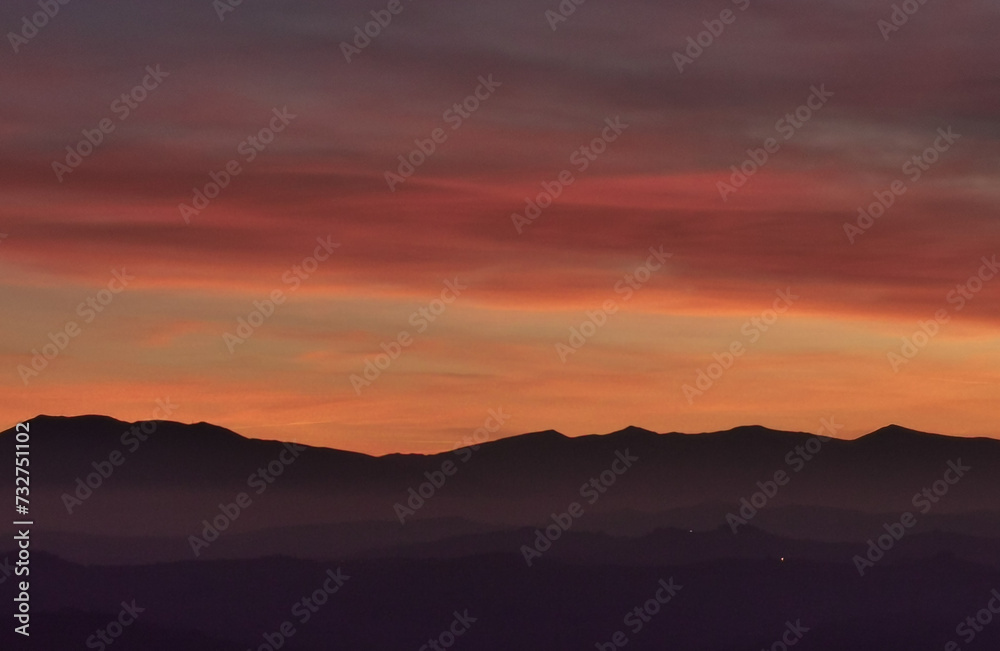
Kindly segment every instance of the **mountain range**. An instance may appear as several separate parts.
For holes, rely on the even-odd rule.
[[[128,423],[101,416],[41,417],[30,419],[33,540],[40,626],[53,648],[80,644],[97,623],[113,618],[118,602],[136,597],[150,612],[114,648],[256,649],[327,569],[342,567],[352,577],[337,604],[288,642],[287,649],[416,649],[464,607],[482,616],[461,644],[469,649],[541,649],[604,648],[630,608],[649,600],[659,580],[674,577],[684,588],[641,633],[629,633],[630,647],[724,650],[771,648],[787,619],[810,628],[801,649],[941,649],[955,634],[963,612],[976,612],[1000,583],[1000,441],[987,438],[954,438],[890,426],[854,440],[820,439],[811,434],[749,427],[704,434],[658,433],[634,427],[603,435],[568,437],[554,431],[529,433],[435,455],[395,454],[380,456],[247,438],[207,423]],[[863,575],[855,562],[907,512],[916,520]],[[13,458],[14,431],[0,432],[0,451]],[[976,639],[988,649],[1000,633],[984,630]],[[15,551],[0,544],[0,563]],[[5,474],[0,484],[12,492],[12,477]]]

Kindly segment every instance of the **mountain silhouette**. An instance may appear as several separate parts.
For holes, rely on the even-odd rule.
[[[363,521],[398,521],[394,508],[450,460],[456,470],[410,520],[457,518],[491,525],[526,526],[544,522],[551,513],[581,499],[580,487],[609,469],[620,451],[639,458],[587,511],[591,515],[632,512],[647,515],[714,504],[734,510],[782,471],[789,479],[768,502],[768,508],[797,505],[869,513],[899,513],[914,509],[911,497],[940,479],[957,459],[973,468],[933,509],[933,515],[994,511],[1000,488],[1000,440],[941,436],[890,426],[854,440],[829,440],[811,454],[819,445],[809,433],[778,431],[756,426],[704,434],[656,433],[633,426],[610,434],[568,437],[551,430],[488,441],[467,452],[375,456],[334,449],[302,446],[299,455],[257,497],[247,478],[281,458],[287,443],[250,439],[207,423],[160,422],[141,444],[122,445],[122,434],[142,425],[96,416],[70,418],[41,416],[32,420],[34,504],[39,520],[54,530],[95,534],[110,531],[128,535],[177,535],[214,513],[218,504],[244,491],[255,497],[254,516],[236,523],[236,530]],[[89,476],[102,484],[70,514],[63,501]],[[94,476],[116,450],[125,460],[106,478]],[[13,430],[0,434],[0,449],[12,455]],[[153,499],[161,504],[154,512],[145,505]],[[714,512],[719,526],[725,513]]]
[[[482,443],[476,449],[381,456],[248,438],[208,423],[127,423],[103,416],[39,417],[31,420],[33,607],[43,648],[73,648],[114,618],[124,599],[148,609],[113,649],[267,649],[266,641],[330,572],[341,567],[351,579],[310,622],[298,626],[284,648],[306,650],[419,648],[463,611],[478,619],[460,643],[465,649],[606,649],[615,632],[628,630],[628,648],[733,651],[770,648],[793,622],[806,629],[803,650],[939,650],[956,637],[957,623],[983,608],[1000,582],[1000,441],[935,435],[892,425],[853,440],[820,440],[810,434],[750,426],[700,434],[656,433],[633,425],[612,433],[569,437],[551,429]],[[635,633],[622,617],[651,599],[663,579],[684,587]],[[888,535],[889,549],[861,576],[856,561]],[[980,632],[975,641],[985,649],[1000,645],[1000,625]],[[0,450],[13,456],[14,432],[0,432]],[[17,555],[10,542],[0,544],[0,568]],[[233,519],[217,520],[232,511],[241,494],[248,500]],[[191,538],[212,539],[196,555]],[[906,512],[916,520],[909,530],[898,523]],[[4,490],[13,490],[13,477],[3,474]],[[0,645],[7,649],[11,632],[3,630]]]

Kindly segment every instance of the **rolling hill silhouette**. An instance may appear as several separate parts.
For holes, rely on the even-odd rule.
[[[893,425],[854,440],[818,441],[809,433],[777,431],[755,426],[703,434],[657,433],[633,426],[605,435],[568,437],[551,430],[486,442],[475,450],[381,456],[251,439],[209,424],[145,423],[150,433],[138,443],[126,434],[144,426],[102,417],[39,417],[32,420],[33,581],[40,636],[47,648],[74,648],[115,615],[121,600],[136,599],[148,612],[113,648],[255,649],[288,618],[295,601],[311,593],[328,569],[343,567],[351,579],[328,607],[287,641],[286,649],[416,649],[447,626],[453,612],[465,609],[479,618],[460,645],[469,649],[595,649],[625,627],[623,615],[652,597],[659,579],[675,578],[684,587],[663,611],[629,636],[631,649],[747,650],[772,647],[790,621],[808,627],[801,649],[940,649],[956,637],[956,625],[982,608],[1000,582],[1000,441],[933,435]],[[862,577],[854,559],[908,511],[917,522]],[[252,500],[196,557],[189,541],[242,493]],[[583,512],[529,565],[523,552],[577,502]],[[1000,642],[1000,624],[977,635],[976,644],[988,649]],[[12,455],[13,431],[0,432],[0,450]],[[250,481],[255,472],[280,468],[268,481]],[[0,564],[14,556],[11,545],[0,544]],[[89,477],[101,485],[77,494]],[[420,505],[409,489],[426,490]],[[397,503],[410,509],[401,524]],[[747,519],[733,530],[733,514]]]
[[[913,509],[911,497],[941,479],[951,461],[960,460],[972,468],[948,494],[933,505],[932,515],[995,511],[1000,490],[1000,440],[938,436],[891,426],[852,441],[829,440],[808,461],[797,455],[792,466],[788,458],[813,438],[811,434],[747,427],[707,434],[658,434],[633,427],[609,434],[570,438],[553,431],[526,434],[485,443],[463,456],[453,453],[374,456],[309,446],[257,497],[247,478],[279,457],[286,448],[282,442],[249,439],[214,425],[164,422],[133,452],[121,444],[121,436],[134,425],[102,417],[34,418],[32,478],[36,482],[34,506],[46,529],[96,534],[155,535],[182,533],[242,490],[254,496],[253,515],[236,523],[237,530],[361,521],[398,521],[393,507],[450,460],[457,470],[409,520],[457,518],[491,525],[524,526],[545,522],[551,512],[581,498],[579,487],[608,468],[623,449],[639,459],[588,511],[589,517],[634,512],[639,520],[667,511],[690,508],[702,527],[723,524],[725,512],[734,510],[780,470],[790,477],[762,511],[785,506],[805,506],[871,513],[900,513]],[[62,499],[118,449],[125,460],[70,514]],[[0,449],[9,454],[13,444],[12,430],[0,434]],[[712,518],[697,514],[702,506]]]

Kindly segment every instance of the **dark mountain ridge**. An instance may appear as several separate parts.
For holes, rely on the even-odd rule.
[[[767,509],[794,505],[871,513],[901,513],[914,510],[913,497],[943,478],[951,462],[972,468],[933,505],[933,514],[1000,511],[1000,440],[948,437],[890,426],[854,440],[834,439],[821,443],[808,433],[775,431],[757,425],[704,434],[656,433],[633,426],[610,434],[568,437],[551,430],[485,442],[475,450],[376,457],[360,453],[246,438],[216,425],[159,422],[143,442],[128,434],[144,426],[98,416],[72,417],[40,416],[31,420],[33,505],[41,525],[54,530],[100,533],[110,530],[126,535],[176,534],[193,528],[243,491],[253,497],[253,515],[236,522],[236,530],[374,520],[398,522],[395,504],[420,504],[411,519],[461,518],[497,527],[531,526],[579,501],[592,516],[632,512],[635,517],[710,504],[728,504],[735,513],[743,500],[769,487],[777,475],[786,481],[767,501]],[[69,514],[65,497],[88,493],[81,483],[88,479],[101,484]],[[597,494],[580,490],[602,475],[615,481]],[[440,483],[423,503],[409,493],[434,480]],[[621,476],[608,472],[626,452],[635,459]],[[13,430],[0,433],[0,451],[12,456]],[[266,483],[252,476],[269,467],[281,471]],[[121,464],[111,468],[109,458],[117,450]],[[452,474],[442,477],[441,470],[450,461]],[[13,482],[6,470],[0,483]],[[108,477],[94,475],[103,468]]]

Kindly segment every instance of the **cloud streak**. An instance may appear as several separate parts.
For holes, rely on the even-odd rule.
[[[165,4],[142,1],[123,6],[70,4],[0,70],[0,131],[3,135],[0,270],[6,389],[24,391],[27,400],[2,412],[13,423],[28,411],[101,411],[138,419],[151,393],[171,393],[193,419],[267,426],[298,422],[288,436],[368,450],[408,449],[495,403],[522,405],[517,429],[560,427],[574,433],[618,428],[627,413],[654,429],[707,429],[773,418],[768,424],[807,428],[832,406],[857,405],[857,433],[913,413],[914,426],[958,433],[986,433],[997,379],[980,360],[995,360],[999,285],[990,285],[901,377],[892,377],[883,355],[1000,247],[995,212],[998,165],[997,12],[928,4],[886,43],[875,24],[892,6],[820,0],[789,7],[754,1],[682,75],[670,57],[719,12],[696,3],[588,2],[553,33],[538,3],[410,4],[349,64],[338,48],[378,7],[364,2],[245,4],[220,22],[208,2]],[[692,409],[678,388],[775,290],[792,285],[804,297],[779,336]],[[97,325],[33,387],[24,388],[13,371],[43,332],[72,317],[72,304],[123,264],[140,278],[113,318]],[[469,294],[365,397],[356,400],[345,378],[450,277],[469,280]],[[550,350],[586,310],[601,305],[620,276],[654,244],[673,252],[671,263],[565,370]],[[231,361],[220,337],[255,300],[281,284],[281,274],[327,233],[343,246]],[[841,228],[947,126],[962,138],[852,246]],[[188,226],[177,209],[284,105],[299,117]],[[571,163],[569,156],[618,115],[631,126],[519,237],[509,217]],[[491,73],[504,84],[393,194],[383,174],[442,122],[443,114]],[[716,186],[820,83],[835,94],[739,191],[722,202]],[[65,180],[57,183],[51,165],[107,115],[113,102],[156,64],[171,74]],[[13,29],[34,4],[19,1],[0,8],[0,24]]]

